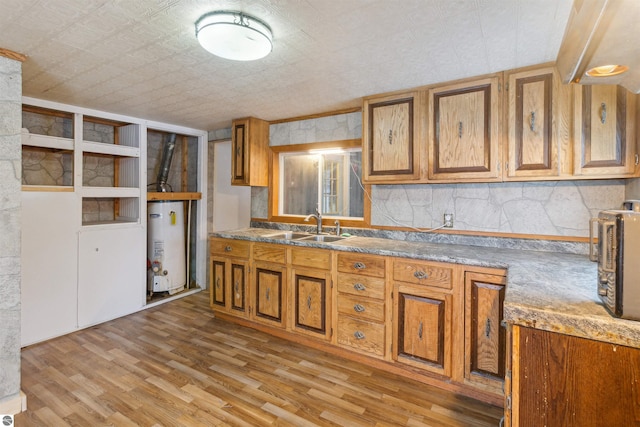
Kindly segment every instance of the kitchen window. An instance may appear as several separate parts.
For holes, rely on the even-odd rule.
[[[283,222],[301,222],[308,215],[318,208],[323,217],[332,219],[325,224],[332,225],[338,218],[344,225],[363,226],[365,219],[365,193],[360,181],[362,162],[362,152],[360,140],[277,147],[271,147],[274,152],[272,159],[272,170],[273,188],[278,191],[271,191],[271,220]]]

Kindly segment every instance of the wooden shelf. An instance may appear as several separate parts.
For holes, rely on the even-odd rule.
[[[184,200],[201,200],[201,192],[147,192],[147,201],[164,201],[171,200],[175,201]]]

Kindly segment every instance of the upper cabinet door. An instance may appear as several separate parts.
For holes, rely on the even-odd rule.
[[[637,159],[635,127],[636,102],[635,95],[619,86],[609,85],[580,86],[575,90],[574,123],[575,147],[574,174],[592,177],[608,177],[635,176],[637,171]]]
[[[496,181],[500,179],[499,163],[500,131],[500,91],[501,75],[497,74],[481,79],[433,88],[429,92],[429,180],[464,181]]]
[[[554,67],[532,69],[507,73],[507,123],[508,133],[506,157],[507,161],[505,179],[514,179],[521,180],[554,177],[571,174],[570,136],[571,132],[571,86],[561,84],[558,74]]]
[[[422,108],[420,92],[411,92],[382,97],[365,99],[363,109],[364,113],[363,122],[363,155],[364,168],[363,179],[365,183],[395,183],[415,180],[420,178],[420,155]]]
[[[232,172],[231,185],[264,186],[268,186],[268,156],[269,134],[269,122],[255,118],[251,118],[237,119],[232,122]]]

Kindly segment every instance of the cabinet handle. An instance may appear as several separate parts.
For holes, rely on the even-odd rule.
[[[267,288],[265,293],[265,297],[268,302],[270,299],[270,288]]]
[[[355,304],[353,308],[354,310],[355,311],[360,313],[365,311],[365,307],[362,305],[358,303],[356,304]]]
[[[418,330],[418,334],[419,340],[422,340],[423,334],[423,323],[424,322],[420,321]]]
[[[607,116],[606,107],[606,103],[601,103],[601,110],[600,114],[601,118],[601,123],[604,124],[605,124],[606,120],[606,114]]]
[[[489,338],[491,333],[491,322],[489,318],[487,318],[486,321],[485,330],[485,334],[486,338]]]
[[[536,112],[532,111],[530,117],[530,129],[533,133],[535,130],[535,113]]]
[[[362,270],[366,268],[366,265],[364,263],[360,262],[355,262],[357,263],[354,263],[353,267],[358,270]]]
[[[389,144],[392,145],[393,131],[391,130],[389,131],[388,140]]]
[[[312,298],[310,294],[307,299],[307,306],[310,311],[311,308],[311,304]]]
[[[232,250],[232,247],[228,245],[228,247],[227,245],[224,249],[224,251],[229,252],[233,251]]]
[[[461,121],[459,122],[458,131],[459,139],[463,138],[462,137],[463,131],[463,122]]]
[[[639,155],[637,154],[635,154],[635,165],[636,167],[639,163]]]
[[[235,283],[235,286],[234,286],[236,294],[239,296],[239,283],[237,280]]]
[[[220,279],[219,276],[216,280],[216,288],[220,289]]]
[[[356,331],[355,333],[354,331],[354,337],[359,340],[366,338],[364,333],[360,331]]]
[[[361,283],[355,283],[353,286],[355,290],[360,291],[365,291],[366,289],[365,285],[364,285]]]
[[[422,279],[426,279],[428,278],[428,274],[425,272],[421,270],[414,272],[414,277],[420,280]]]

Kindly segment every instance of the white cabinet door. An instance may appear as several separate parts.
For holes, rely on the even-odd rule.
[[[25,346],[77,330],[77,242],[75,237],[76,229],[77,201],[75,192],[42,192],[22,191],[21,278],[21,345]]]
[[[79,232],[78,279],[78,322],[80,327],[85,327],[135,312],[143,307],[145,294],[146,248],[146,238],[143,226],[132,226],[120,228],[108,227],[103,229],[83,230]]]

